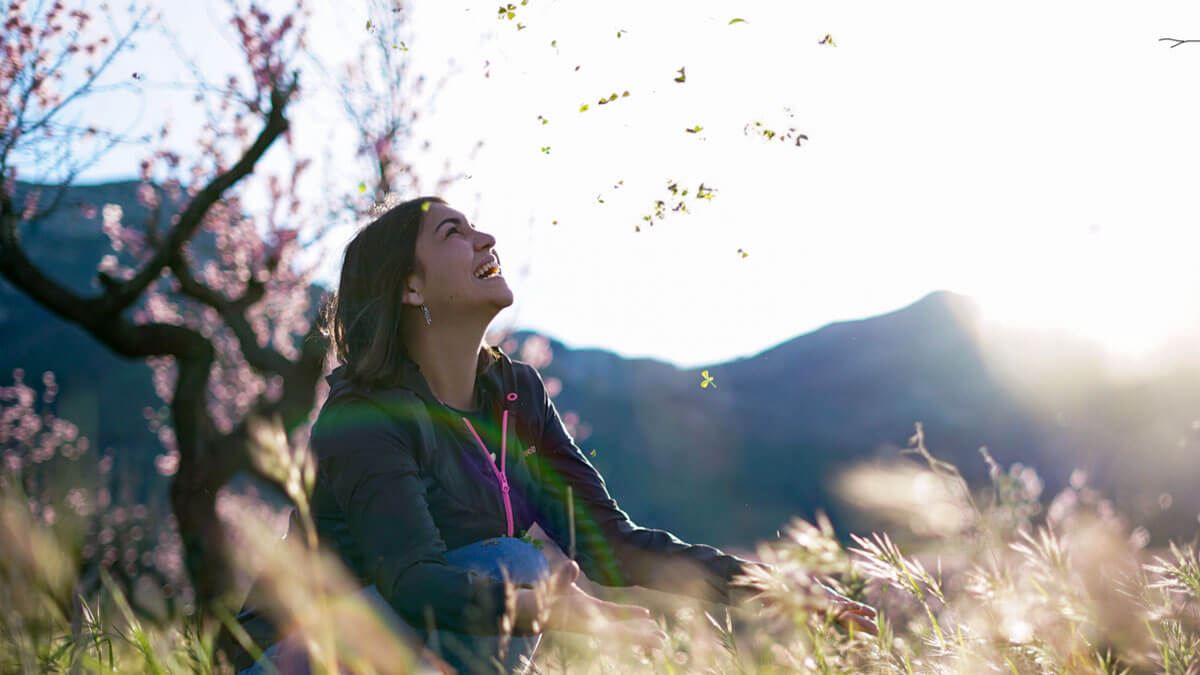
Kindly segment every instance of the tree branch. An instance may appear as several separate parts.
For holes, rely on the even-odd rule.
[[[285,379],[281,398],[267,409],[267,413],[278,413],[289,433],[306,422],[315,404],[316,392],[316,385],[322,375],[329,346],[329,340],[322,334],[319,317],[313,321],[307,334],[302,340],[300,355],[294,364],[291,376]]]
[[[246,308],[261,299],[265,291],[264,284],[252,280],[241,298],[231,301],[195,278],[182,260],[178,259],[171,264],[171,270],[179,281],[182,293],[216,310],[238,340],[243,355],[251,366],[262,372],[270,372],[286,377],[290,374],[295,364],[277,351],[259,345],[256,334],[244,314]]]
[[[132,37],[142,29],[144,20],[150,11],[150,7],[146,7],[130,27],[128,31],[117,40],[116,44],[82,84],[65,97],[46,113],[28,129],[23,134],[32,133],[50,122],[53,117],[73,101],[90,91],[91,86],[102,73],[106,71],[114,59],[127,44]],[[58,62],[47,72],[57,72],[64,60],[69,57],[70,52],[64,50]],[[74,37],[78,38],[78,32]]]
[[[117,315],[134,303],[151,283],[158,279],[163,269],[179,259],[181,246],[191,238],[214,203],[220,200],[224,192],[253,171],[255,165],[274,141],[288,129],[289,123],[283,112],[297,86],[294,79],[288,86],[273,88],[270,96],[271,108],[263,128],[253,144],[232,168],[216,177],[190,201],[161,247],[134,277],[105,294],[102,299],[102,313]]]
[[[0,273],[32,299],[59,316],[82,326],[97,324],[99,318],[94,301],[90,302],[46,275],[30,261],[21,246],[18,226],[19,216],[7,191],[0,189]]]
[[[1193,43],[1200,42],[1200,39],[1180,39],[1174,38],[1164,37],[1159,39],[1159,41],[1168,41],[1176,43],[1171,45],[1170,44],[1170,48],[1174,48],[1187,43]]]
[[[17,228],[18,218],[11,197],[0,190],[0,274],[36,302],[58,316],[80,326],[116,353],[127,358],[139,358],[170,355],[181,359],[202,358],[213,353],[212,345],[201,334],[181,326],[160,323],[136,325],[124,320],[117,314],[105,312],[99,298],[84,298],[47,276],[30,261],[21,247]]]

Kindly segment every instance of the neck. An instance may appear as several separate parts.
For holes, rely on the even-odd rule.
[[[417,364],[435,396],[443,403],[462,410],[475,410],[475,384],[479,355],[484,343],[483,338],[487,327],[457,325],[443,316],[441,323],[436,316],[432,325],[426,325],[422,319],[408,331],[407,349],[410,357]]]

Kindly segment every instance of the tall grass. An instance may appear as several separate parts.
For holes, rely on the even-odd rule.
[[[887,530],[849,535],[850,545],[843,544],[826,518],[791,520],[777,540],[758,544],[757,553],[774,571],[754,570],[736,581],[752,591],[736,608],[702,605],[680,597],[646,596],[668,638],[664,648],[648,653],[615,640],[603,627],[590,634],[547,633],[532,665],[540,672],[587,673],[1150,673],[1200,673],[1200,559],[1195,542],[1171,542],[1158,550],[1146,550],[1146,539],[1080,478],[1045,504],[1036,472],[1017,464],[1004,471],[985,451],[981,459],[990,468],[990,485],[973,491],[955,467],[931,455],[919,426],[905,455],[887,466],[863,465],[842,476],[838,484],[846,500],[892,521]],[[223,622],[252,654],[262,651],[232,621],[233,606],[217,609],[212,617],[174,610],[160,616],[130,601],[130,588],[104,571],[99,589],[85,590],[78,572],[85,567],[79,531],[45,522],[17,481],[0,481],[0,672],[212,673],[233,671],[213,642]],[[260,469],[276,477],[297,506],[302,535],[282,540],[259,502],[246,495],[226,494],[222,509],[244,577],[263,579],[262,602],[299,643],[316,672],[432,672],[441,664],[408,632],[390,625],[358,597],[352,576],[318,546],[306,501],[315,475],[311,456],[290,446],[276,424],[256,426]],[[828,587],[878,608],[878,636],[845,631],[822,610],[829,606]]]

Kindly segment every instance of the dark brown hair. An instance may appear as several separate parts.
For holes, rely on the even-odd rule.
[[[325,305],[323,331],[330,340],[340,362],[346,365],[349,377],[357,383],[368,386],[386,386],[398,375],[401,362],[407,356],[402,333],[402,300],[408,277],[420,268],[416,255],[417,241],[422,217],[430,202],[447,203],[439,197],[422,197],[401,203],[389,209],[361,230],[346,246],[338,289]]]

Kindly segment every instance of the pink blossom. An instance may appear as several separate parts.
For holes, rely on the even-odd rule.
[[[139,203],[148,209],[156,209],[159,205],[159,198],[157,193],[149,183],[143,182],[136,188],[136,195]]]
[[[522,360],[528,363],[536,369],[541,369],[550,363],[553,357],[553,353],[548,339],[539,335],[531,335],[525,339],[521,347],[520,355]]]
[[[174,475],[178,471],[179,457],[177,453],[169,453],[156,456],[155,461],[156,468],[160,475],[169,477]]]

